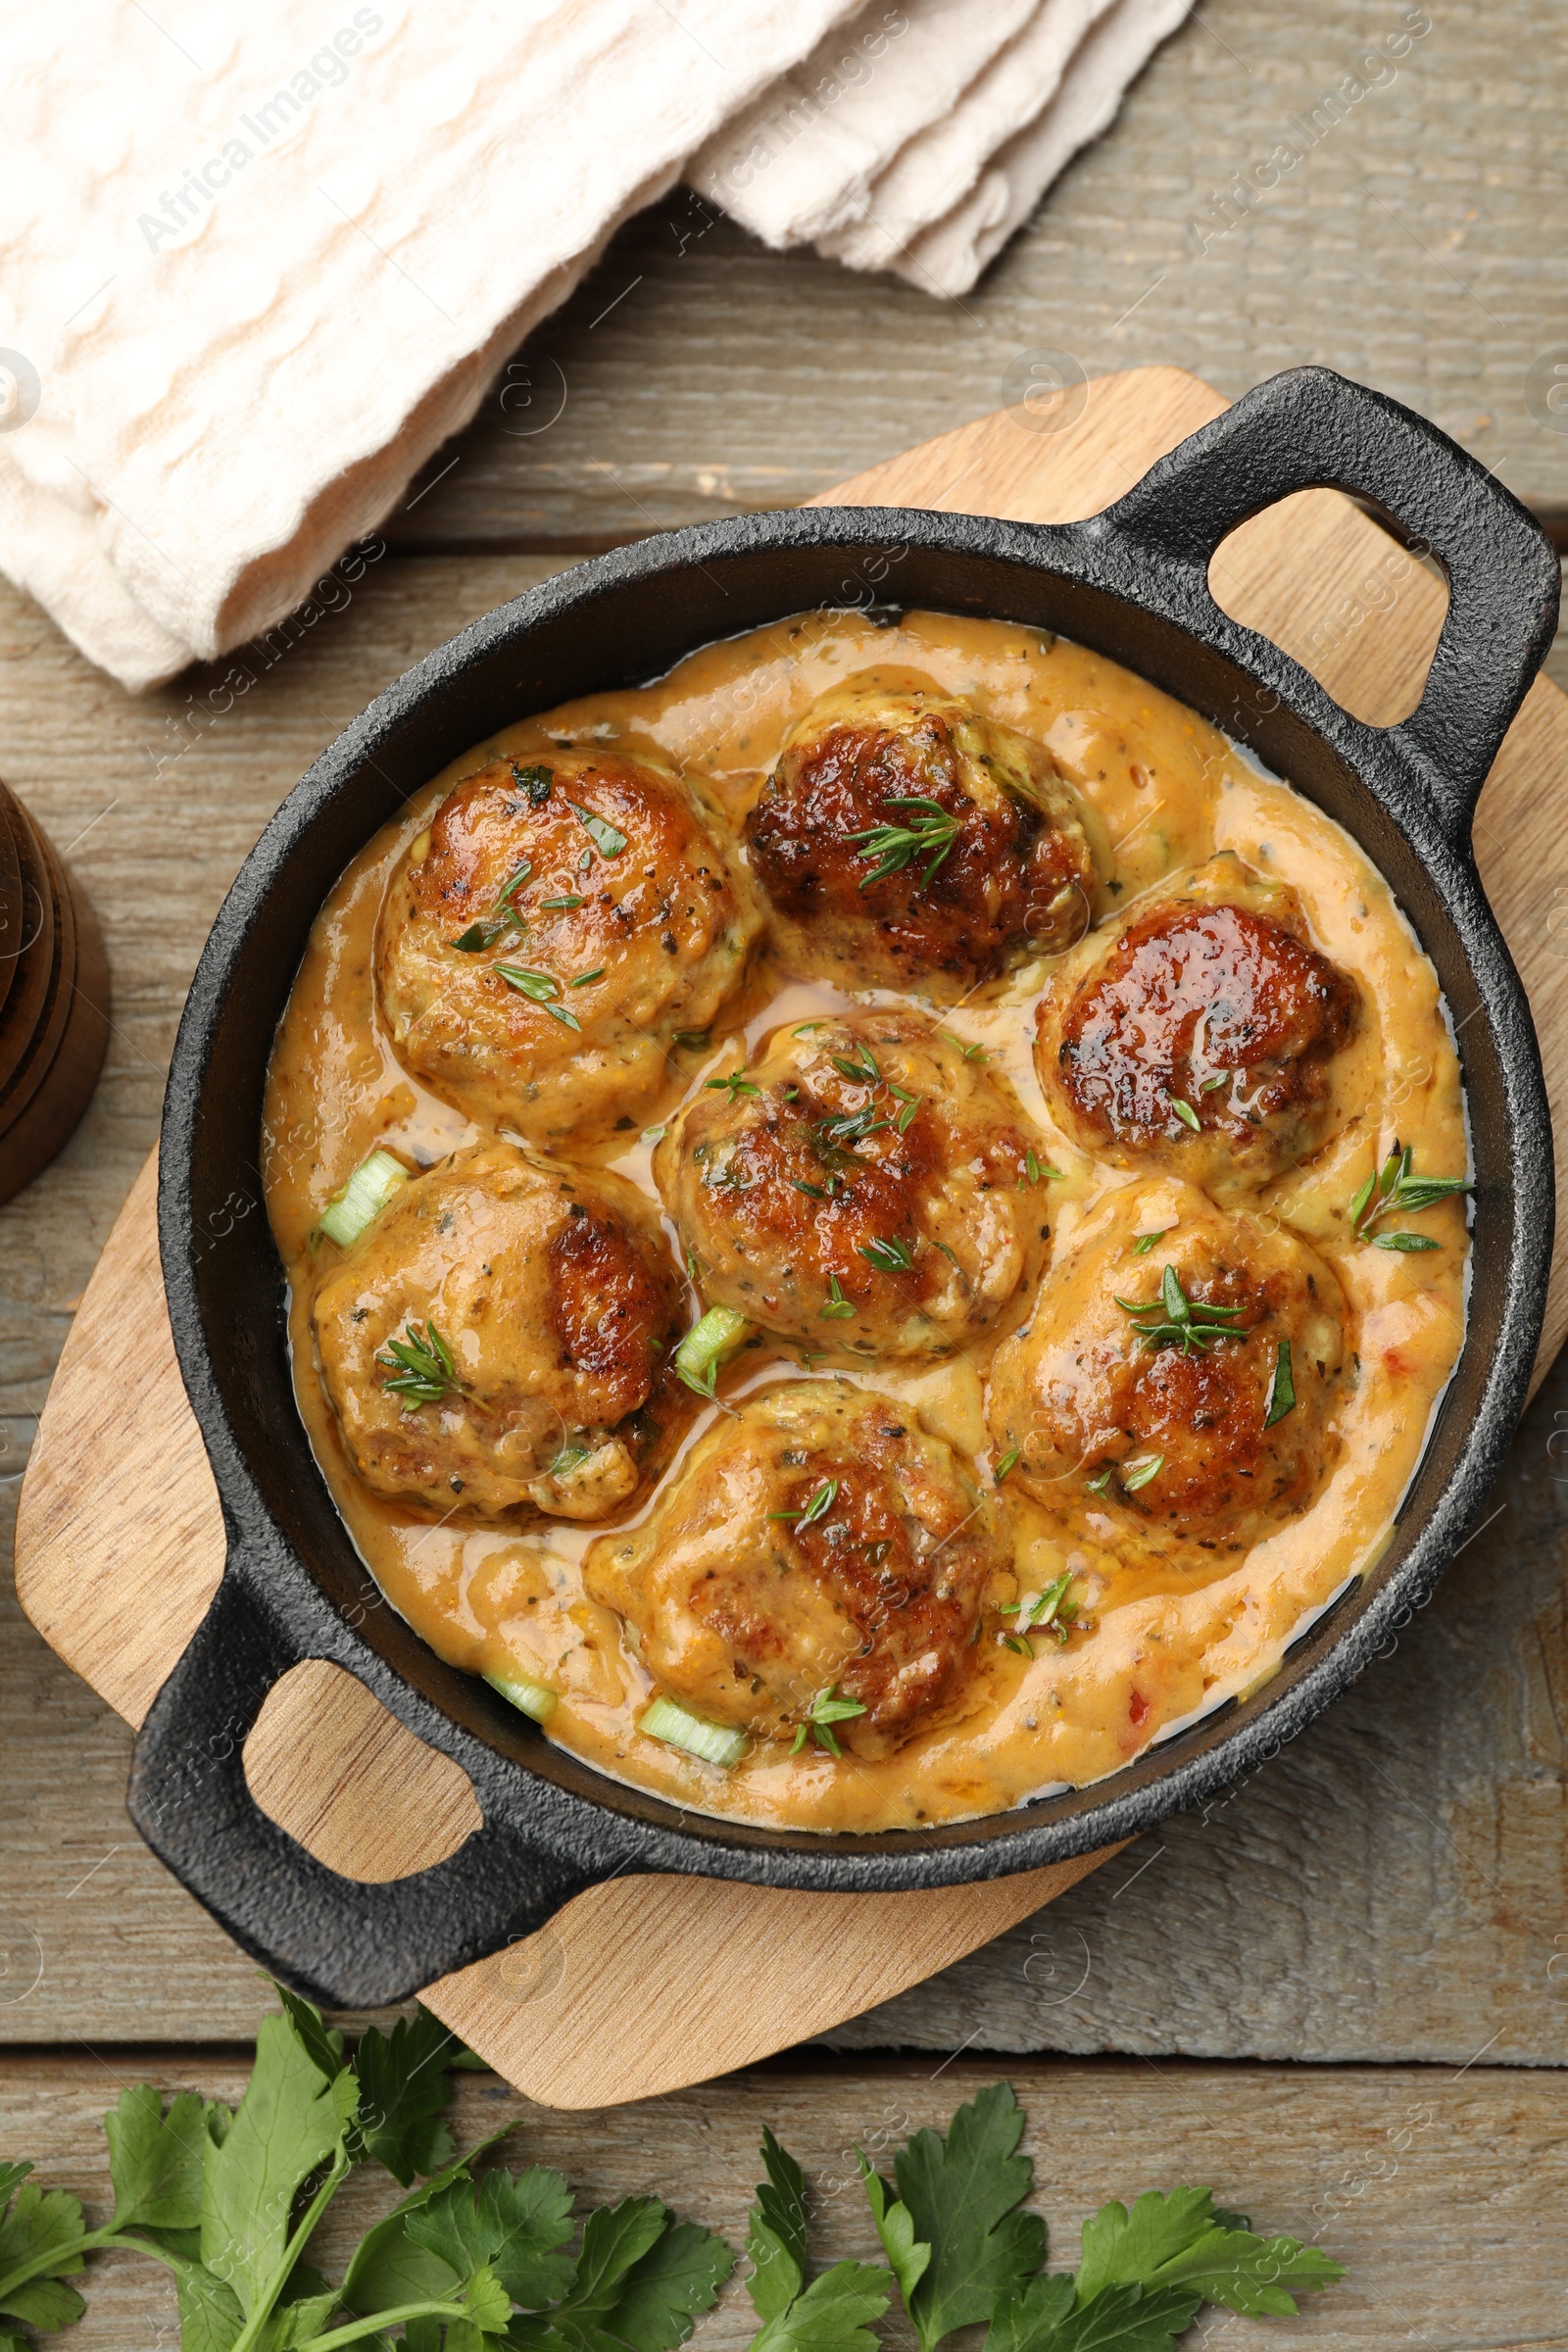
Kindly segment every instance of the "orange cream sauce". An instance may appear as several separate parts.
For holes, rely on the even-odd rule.
[[[892,627],[854,613],[811,613],[696,653],[654,686],[586,699],[510,727],[450,765],[352,861],[318,917],[276,1040],[266,1102],[264,1173],[271,1225],[288,1273],[296,1396],[314,1449],[349,1530],[386,1598],[447,1661],[476,1673],[521,1672],[561,1690],[547,1734],[608,1773],[692,1808],[778,1827],[860,1833],[982,1815],[1111,1773],[1175,1726],[1267,1681],[1301,1625],[1382,1551],[1462,1342],[1467,1247],[1463,1204],[1449,1200],[1421,1218],[1440,1250],[1404,1255],[1352,1241],[1347,1204],[1397,1136],[1421,1173],[1463,1174],[1469,1149],[1456,1054],[1435,975],[1385,883],[1345,832],[1194,712],[1102,656],[1017,625],[912,612]],[[1079,1627],[1064,1647],[1040,1635],[1030,1661],[1007,1647],[989,1613],[962,1706],[880,1763],[762,1742],[726,1774],[637,1731],[653,1687],[613,1617],[585,1594],[580,1560],[602,1528],[548,1524],[521,1534],[418,1517],[370,1496],[351,1472],[314,1366],[309,1317],[316,1263],[310,1238],[328,1198],[377,1144],[424,1165],[481,1133],[400,1068],[376,1014],[371,966],[376,912],[393,863],[455,783],[499,752],[533,760],[565,744],[654,749],[698,776],[737,830],[790,728],[829,686],[871,670],[895,683],[912,671],[1047,744],[1101,824],[1110,862],[1096,919],[1221,848],[1298,889],[1318,947],[1359,980],[1364,1019],[1334,1072],[1340,1124],[1323,1152],[1256,1198],[1251,1214],[1293,1226],[1332,1262],[1344,1286],[1358,1372],[1340,1413],[1341,1453],[1317,1499],[1298,1520],[1208,1572],[1178,1560],[1078,1491],[1047,1509],[1003,1485],[1021,1594],[1070,1569]],[[933,1020],[977,1047],[1038,1133],[1055,1255],[1111,1187],[1137,1180],[1079,1152],[1052,1123],[1031,1067],[1032,1014],[1047,969],[1036,962]],[[989,1467],[983,1395],[994,1335],[973,1353],[912,1374],[874,1367],[845,1375],[907,1401],[931,1429]],[[734,1057],[733,1039],[847,1002],[833,991],[782,977],[764,955],[729,1030],[672,1073],[669,1109]],[[647,1140],[618,1134],[591,1155],[652,1190]],[[724,1396],[803,1372],[795,1355],[763,1347]]]

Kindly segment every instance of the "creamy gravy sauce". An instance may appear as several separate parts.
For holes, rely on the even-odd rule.
[[[522,1672],[561,1689],[548,1735],[612,1776],[731,1819],[826,1831],[872,1831],[981,1815],[1111,1773],[1175,1726],[1268,1680],[1297,1630],[1382,1551],[1462,1342],[1467,1246],[1463,1205],[1449,1200],[1421,1218],[1441,1250],[1404,1255],[1351,1241],[1347,1203],[1397,1135],[1424,1174],[1462,1174],[1470,1163],[1458,1063],[1435,975],[1386,885],[1346,833],[1195,713],[1103,657],[1014,625],[911,612],[896,627],[842,613],[806,615],[699,652],[652,687],[589,698],[511,726],[452,764],[353,860],[318,915],[278,1034],[268,1085],[263,1160],[269,1212],[288,1275],[295,1388],[312,1446],[353,1538],[386,1598],[446,1660],[473,1672]],[[586,1596],[579,1566],[595,1528],[552,1524],[521,1534],[422,1519],[371,1496],[352,1474],[313,1362],[311,1235],[329,1197],[378,1143],[425,1165],[482,1132],[402,1070],[377,1016],[371,971],[376,914],[392,865],[453,785],[498,752],[532,760],[568,743],[651,749],[699,775],[737,829],[794,722],[828,686],[872,669],[896,683],[910,670],[1048,745],[1103,828],[1111,864],[1096,919],[1220,848],[1297,888],[1319,949],[1359,979],[1364,1019],[1333,1070],[1340,1125],[1323,1152],[1255,1198],[1251,1214],[1293,1226],[1331,1261],[1345,1290],[1358,1371],[1341,1412],[1342,1452],[1317,1500],[1297,1521],[1207,1573],[1142,1540],[1078,1489],[1048,1509],[1004,1485],[1021,1593],[1070,1568],[1083,1630],[1026,1661],[1002,1643],[989,1613],[963,1707],[881,1763],[762,1744],[727,1775],[636,1731],[653,1687],[612,1615]],[[1138,1180],[1086,1156],[1054,1126],[1032,1071],[1033,1007],[1046,971],[1038,962],[932,1020],[981,1049],[1042,1139],[1054,1253],[1110,1189]],[[908,1401],[932,1430],[988,1464],[983,1390],[989,1354],[1028,1302],[972,1353],[932,1368],[835,1373]],[[728,1035],[681,1072],[663,1115],[734,1055],[733,1039],[847,1003],[832,990],[782,978],[764,956]],[[592,1154],[652,1192],[647,1142],[620,1134]],[[796,1356],[763,1343],[727,1397],[802,1371]],[[711,1406],[696,1422],[682,1454],[712,1421]]]

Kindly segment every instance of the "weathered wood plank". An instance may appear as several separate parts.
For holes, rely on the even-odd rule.
[[[1568,2345],[1561,2308],[1560,2219],[1568,2179],[1557,2082],[1530,2073],[1478,2067],[1462,2077],[1408,2068],[1370,2071],[1108,2064],[1007,2069],[1028,2117],[1026,2139],[1055,2267],[1075,2262],[1080,2223],[1104,2200],[1186,2180],[1211,2184],[1222,2202],[1247,2210],[1258,2228],[1314,2237],[1347,2265],[1348,2278],[1293,2321],[1222,2320],[1227,2345],[1362,2352],[1369,2342],[1418,2341],[1431,2352]],[[879,2153],[921,2125],[939,2127],[996,2072],[959,2062],[935,2078],[904,2065],[807,2072],[778,2066],[641,2105],[567,2117],[531,2106],[488,2077],[462,2080],[453,2114],[460,2146],[515,2117],[510,2161],[559,2165],[586,2205],[651,2189],[741,2248],[764,2122],[801,2157],[812,2184],[813,2250],[821,2260],[879,2259],[850,2143]],[[157,2053],[0,2060],[0,2157],[33,2156],[46,2182],[73,2188],[98,2214],[108,2186],[99,2118],[123,2082],[142,2079],[233,2101],[244,2085],[242,2061]],[[173,2302],[156,2266],[128,2257],[96,2258],[85,2281],[88,2315],[72,2333],[73,2352],[140,2352],[172,2336]],[[396,2194],[385,2178],[358,2174],[341,2193],[312,2253],[335,2277],[357,2236]],[[696,2352],[739,2352],[757,2327],[737,2279],[693,2336]]]
[[[885,455],[1019,397],[1028,354],[1064,352],[1090,375],[1163,361],[1189,368],[1232,396],[1278,368],[1312,359],[1377,384],[1438,419],[1530,501],[1568,514],[1568,436],[1549,428],[1529,369],[1546,350],[1567,346],[1568,255],[1560,234],[1560,125],[1568,91],[1568,29],[1540,0],[1464,0],[1431,13],[1432,29],[1330,128],[1341,79],[1415,11],[1345,0],[1285,12],[1268,0],[1209,0],[1153,59],[1107,136],[1079,159],[979,286],[958,305],[942,304],[895,279],[852,273],[808,252],[773,256],[681,190],[630,224],[565,309],[542,328],[468,431],[432,461],[392,528],[399,543],[434,549],[500,538],[542,546],[601,544],[726,512],[799,502]],[[1301,157],[1248,212],[1216,201],[1283,146]]]

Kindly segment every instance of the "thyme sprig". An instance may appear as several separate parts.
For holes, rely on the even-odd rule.
[[[1472,1179],[1419,1178],[1412,1173],[1413,1147],[1400,1147],[1397,1139],[1381,1169],[1368,1177],[1351,1200],[1349,1213],[1353,1237],[1381,1249],[1405,1252],[1433,1250],[1443,1247],[1435,1238],[1402,1229],[1374,1234],[1373,1229],[1385,1216],[1417,1214],[1444,1200],[1472,1191]]]
[[[386,1390],[404,1397],[406,1411],[421,1403],[438,1401],[448,1394],[461,1394],[464,1388],[448,1345],[431,1319],[426,1321],[421,1335],[419,1324],[411,1317],[400,1340],[388,1340],[386,1351],[375,1356],[375,1363],[391,1376],[381,1383]]]
[[[1055,1578],[1041,1591],[1026,1595],[1017,1602],[1004,1605],[998,1614],[1017,1616],[1017,1625],[1004,1639],[1008,1646],[1025,1655],[1033,1655],[1032,1645],[1024,1637],[1036,1630],[1050,1630],[1060,1647],[1067,1644],[1070,1627],[1064,1616],[1069,1589],[1074,1579],[1070,1570]]]
[[[1159,1299],[1140,1302],[1115,1297],[1115,1302],[1134,1318],[1134,1327],[1145,1345],[1154,1348],[1164,1345],[1179,1346],[1184,1355],[1203,1350],[1221,1337],[1246,1338],[1250,1327],[1236,1328],[1236,1319],[1246,1310],[1241,1307],[1219,1307],[1187,1298],[1175,1269],[1169,1263],[1163,1268]]]
[[[823,1519],[837,1498],[840,1482],[831,1479],[822,1483],[803,1508],[771,1512],[767,1515],[770,1520],[795,1522],[802,1526],[814,1524]]]
[[[812,1700],[805,1720],[799,1724],[791,1754],[799,1753],[806,1743],[808,1735],[814,1735],[817,1743],[837,1759],[842,1755],[832,1725],[865,1715],[868,1711],[863,1702],[840,1695],[834,1684],[819,1691]]]
[[[858,854],[864,859],[878,861],[858,885],[861,890],[904,869],[918,856],[928,859],[918,886],[927,888],[951,852],[960,828],[961,818],[927,796],[893,796],[883,804],[886,808],[903,808],[920,811],[907,824],[883,823],[849,836],[852,842],[864,844]]]

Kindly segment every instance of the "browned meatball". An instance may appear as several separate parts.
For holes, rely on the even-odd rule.
[[[475,1119],[549,1146],[586,1138],[645,1115],[671,1084],[667,1057],[678,1033],[704,1031],[738,985],[762,916],[750,878],[729,860],[687,784],[644,760],[568,750],[532,764],[497,759],[457,786],[394,870],[377,931],[377,972],[383,1012],[404,1064]]]
[[[1258,878],[1230,853],[1221,853],[1177,889],[1096,934],[1057,971],[1037,1008],[1036,1067],[1048,1097],[1082,1146],[1125,1165],[1152,1159],[1220,1194],[1260,1186],[1318,1149],[1333,1118],[1330,1063],[1354,1030],[1360,1005],[1355,981],[1314,948],[1295,890]]]
[[[706,1295],[814,1354],[914,1358],[945,1356],[990,1328],[1035,1274],[1046,1250],[1048,1181],[1020,1122],[985,1070],[918,1014],[889,1013],[808,1021],[775,1031],[752,1064],[707,1083],[671,1125],[656,1153],[655,1174]]]
[[[882,985],[950,1002],[1034,954],[1060,952],[1088,927],[1098,877],[1082,807],[1043,747],[931,688],[900,693],[853,680],[818,701],[793,732],[747,823],[753,867],[775,907],[775,941],[792,967],[856,988]]]
[[[1009,1567],[989,1499],[960,1456],[920,1427],[907,1408],[835,1379],[769,1387],[704,1436],[638,1528],[595,1542],[584,1564],[589,1592],[628,1620],[650,1671],[662,1686],[708,1717],[771,1738],[786,1738],[806,1723],[819,1694],[834,1691],[865,1712],[831,1725],[833,1736],[861,1757],[882,1754],[960,1697],[972,1661],[987,1582]]]
[[[591,1521],[624,1502],[664,1463],[692,1414],[693,1400],[668,1374],[666,1353],[682,1328],[681,1285],[655,1212],[637,1190],[612,1174],[582,1175],[501,1143],[462,1152],[408,1184],[369,1230],[321,1276],[311,1316],[320,1376],[354,1469],[375,1494],[448,1515],[454,1508],[485,1518],[530,1520],[537,1512]]]
[[[1170,1182],[1119,1192],[1042,1286],[1028,1329],[1000,1347],[993,1366],[989,1418],[995,1445],[1019,1456],[1013,1477],[1039,1499],[1063,1503],[1099,1496],[1165,1532],[1215,1550],[1242,1551],[1307,1507],[1337,1456],[1333,1420],[1344,1350],[1345,1298],[1332,1269],[1298,1236],[1219,1209],[1194,1187]],[[1161,1235],[1152,1250],[1134,1248],[1150,1232]]]

